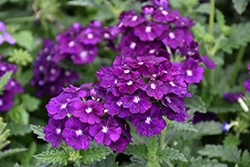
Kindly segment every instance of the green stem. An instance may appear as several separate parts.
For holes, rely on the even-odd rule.
[[[166,127],[165,129],[161,131],[161,146],[162,150],[165,149],[166,146],[165,141],[165,135],[167,131]]]
[[[218,50],[219,48],[219,46],[224,37],[224,34],[221,34],[218,40],[216,41],[214,46],[211,51],[211,55],[214,56]]]
[[[210,70],[210,83],[211,87],[213,87],[215,82],[214,80],[214,76],[215,70]]]
[[[236,59],[236,61],[233,72],[230,82],[230,86],[232,87],[235,83],[236,78],[238,71],[239,65],[241,61],[245,51],[246,47],[244,46],[243,45],[240,49]]]
[[[120,12],[119,11],[114,5],[107,0],[103,0],[103,1],[109,8],[114,14],[114,15],[118,17]]]
[[[210,10],[209,25],[209,34],[213,35],[213,30],[214,20],[214,16],[215,4],[215,0],[210,0],[211,6]],[[209,48],[211,51],[212,46],[210,44]]]
[[[16,75],[16,79],[19,83],[20,81],[20,77],[22,73],[22,66],[20,65],[19,64],[17,70]]]

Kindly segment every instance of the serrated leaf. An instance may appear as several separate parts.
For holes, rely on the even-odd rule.
[[[202,3],[204,4],[200,4],[196,9],[193,10],[196,12],[201,13],[210,14],[210,9],[211,11],[210,7],[211,9],[211,4],[209,3]]]
[[[95,3],[93,3],[93,0],[75,0],[67,2],[68,5],[79,6],[83,6],[81,7],[88,6],[95,6]]]
[[[17,44],[21,46],[30,51],[34,49],[34,38],[31,32],[32,31],[25,30],[21,30],[23,31],[20,31],[16,33],[12,34],[12,36],[16,41]]]
[[[225,19],[223,14],[220,10],[216,9],[216,18],[217,24],[220,28],[221,27],[225,25]]]
[[[2,77],[1,75],[0,82],[0,94],[1,94],[3,90],[4,92],[4,86],[6,85],[12,74],[12,71],[7,71]]]
[[[17,105],[19,106],[15,106],[10,109],[7,114],[11,119],[13,121],[17,123],[24,124],[24,125],[28,125],[29,121],[29,115],[25,109],[22,105]]]
[[[31,112],[36,110],[38,109],[41,102],[38,98],[30,96],[29,94],[23,94],[22,96],[21,94],[22,103],[25,109],[26,109]]]
[[[208,158],[214,158],[216,157],[221,158],[222,161],[226,161],[235,163],[239,163],[240,161],[241,150],[237,150],[239,149],[236,147],[232,147],[217,145],[206,145],[205,148],[202,149],[198,151],[199,154],[203,156],[208,156]]]
[[[106,158],[99,161],[100,162],[95,162],[97,161],[88,164],[87,166],[90,167],[118,167],[118,162],[115,162],[115,160],[116,158],[114,153],[110,153],[112,154],[109,154]]]
[[[34,133],[38,135],[37,139],[38,137],[38,139],[42,139],[46,141],[44,138],[45,136],[46,135],[42,132],[44,131],[44,127],[39,125],[32,125],[31,123],[30,127],[33,132]]]
[[[149,156],[155,156],[159,146],[158,141],[158,140],[154,134],[152,137],[151,136],[148,144],[148,152]]]
[[[221,98],[216,98],[213,102],[208,108],[208,110],[212,112],[217,114],[222,113],[226,113],[233,112],[242,111],[242,109],[239,103],[235,102],[233,103],[228,101]]]
[[[223,130],[222,130],[221,126],[223,125],[221,123],[213,121],[207,121],[205,122],[200,122],[194,125],[194,126],[197,130],[199,132],[185,132],[183,135],[184,140],[188,140],[195,139],[199,138],[205,135],[214,135],[221,134]]]
[[[190,109],[187,111],[191,114],[192,113],[196,112],[196,111],[201,113],[205,113],[207,112],[205,107],[205,103],[202,101],[201,97],[197,96],[198,95],[194,95],[190,98],[184,98],[185,104],[186,107]]]
[[[234,6],[234,7],[236,10],[240,15],[246,10],[249,0],[233,0]]]
[[[233,49],[237,49],[241,46],[246,46],[249,41],[250,43],[250,23],[248,22],[245,23],[235,24],[231,26],[232,33],[231,34],[228,38],[228,39],[222,42],[220,46],[220,47],[223,51],[231,54]]]
[[[147,152],[147,148],[145,144],[137,144],[139,145],[134,144],[134,145],[131,144],[126,146],[126,150],[122,153],[129,155],[132,155],[145,162],[147,162],[148,158]]]
[[[169,131],[170,130],[179,131],[185,131],[198,132],[193,125],[190,124],[192,123],[181,123],[177,122],[179,123],[175,123],[168,126]]]
[[[22,136],[26,134],[31,132],[31,128],[27,125],[20,124],[20,123],[11,122],[7,124],[7,128],[10,129],[10,133],[13,135],[17,135],[15,136],[19,135]]]
[[[227,167],[227,165],[225,164],[219,163],[218,160],[214,159],[204,159],[201,157],[196,158],[192,157],[190,160],[190,164],[189,167]]]
[[[32,70],[30,69],[27,70],[23,72],[22,71],[22,75],[20,75],[18,82],[23,86],[25,86],[30,83],[31,80],[33,76],[34,75]]]
[[[161,167],[160,164],[156,161],[148,161],[147,163],[147,167]]]
[[[224,145],[227,146],[231,147],[236,146],[238,146],[241,142],[242,141],[231,133],[228,133],[223,142]]]
[[[28,150],[25,148],[14,148],[16,149],[11,149],[0,152],[0,159],[2,159],[9,156],[22,152]]]
[[[250,167],[250,156],[248,150],[245,150],[242,155],[241,159],[241,163],[243,167]]]
[[[67,155],[69,154],[64,151],[52,150],[49,151],[40,153],[41,154],[34,155],[34,157],[38,159],[38,160],[42,162],[46,162],[54,164],[58,163],[63,164],[67,164],[69,156]]]
[[[101,159],[105,159],[107,155],[109,155],[112,151],[111,149],[107,148],[93,148],[91,149],[83,150],[81,151],[81,155],[83,156],[81,160],[85,163],[93,162],[94,161],[100,161]]]
[[[192,32],[195,37],[199,39],[204,37],[204,36],[206,33],[205,26],[201,24],[198,22],[199,23],[195,23],[197,24],[191,28]]]
[[[176,150],[173,148],[166,147],[164,150],[160,150],[157,152],[157,156],[158,156],[157,160],[159,163],[166,162],[170,160],[179,160],[184,162],[188,162],[185,157],[182,153],[179,153],[179,150]]]

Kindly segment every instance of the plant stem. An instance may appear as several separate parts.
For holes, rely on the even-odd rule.
[[[238,71],[239,65],[241,61],[245,51],[246,47],[244,46],[243,45],[240,49],[236,59],[236,61],[233,72],[230,82],[230,86],[232,87],[235,83],[236,78]]]
[[[209,34],[213,35],[213,30],[214,20],[214,16],[215,4],[215,0],[210,0],[211,7],[210,10],[209,25]],[[211,44],[209,47],[209,50],[213,49],[212,48]]]
[[[165,149],[166,144],[165,143],[165,135],[167,131],[166,127],[165,129],[161,131],[161,146],[162,150]]]

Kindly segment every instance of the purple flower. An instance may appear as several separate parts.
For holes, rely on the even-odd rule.
[[[117,86],[119,87],[119,91],[122,93],[125,93],[132,94],[141,87],[144,83],[144,81],[140,78],[136,79],[124,80],[118,80],[118,82]]]
[[[246,91],[250,92],[250,79],[249,79],[247,80],[242,84],[245,86]]]
[[[118,139],[118,140],[114,142],[113,143],[113,140],[109,146],[111,149],[120,153],[121,153],[126,150],[126,145],[130,144],[129,143],[128,139],[126,137],[122,136]]]
[[[144,5],[146,6],[142,6],[141,9],[142,13],[146,16],[148,15],[152,15],[155,10],[155,7],[152,5]]]
[[[151,108],[152,104],[152,102],[150,102],[150,98],[144,91],[140,90],[138,92],[133,94],[134,95],[125,95],[122,97],[121,98],[121,102],[123,103],[123,107],[126,108],[128,108],[130,112],[134,114],[135,113],[144,113],[149,109]]]
[[[89,130],[89,134],[93,136],[95,140],[98,144],[102,143],[107,146],[109,146],[113,140],[113,142],[115,142],[119,139],[122,132],[122,130],[118,123],[117,122],[113,117],[109,116],[110,117],[103,117],[101,122],[99,124],[91,125],[90,126]]]
[[[90,93],[89,90],[85,89],[88,87],[92,86],[93,83],[85,83],[87,84],[82,84],[79,88],[77,87],[72,86],[74,85],[69,85],[69,87],[63,88],[63,91],[66,92],[74,94],[75,97],[81,97],[83,98],[89,96]]]
[[[224,93],[223,94],[223,99],[229,100],[230,102],[234,102],[238,100],[239,98],[244,97],[245,93],[244,92],[240,92],[234,93],[226,92]]]
[[[113,68],[112,73],[118,77],[119,79],[123,79],[128,80],[132,78],[136,79],[137,78],[141,75],[138,71],[133,71],[133,69],[127,66],[114,66],[114,70]]]
[[[170,46],[171,48],[176,49],[178,47],[183,47],[184,42],[183,38],[184,34],[184,30],[182,29],[177,28],[175,29],[174,30],[169,32],[165,32],[160,38],[162,41],[166,46]]]
[[[2,95],[0,95],[0,111],[3,112],[4,112],[10,109],[13,105],[13,100],[14,96],[11,92],[7,91],[4,91]]]
[[[169,3],[168,5],[168,0],[151,0],[152,4],[153,4],[159,7],[163,7],[164,9],[168,9],[169,7],[168,8]]]
[[[153,19],[157,20],[158,21],[162,22],[166,21],[171,22],[176,18],[176,14],[167,9],[168,10],[157,9],[153,14]]]
[[[166,127],[166,123],[164,119],[163,120],[162,115],[159,107],[156,104],[152,106],[150,110],[143,114],[135,114],[133,118],[131,118],[131,123],[135,126],[137,131],[140,135],[144,135],[148,137],[150,137],[154,134],[158,134]]]
[[[96,44],[101,41],[102,37],[101,32],[99,29],[88,28],[84,30],[83,30],[80,35],[79,35],[77,40],[78,40],[84,44],[89,45],[87,44],[92,44],[92,45]]]
[[[140,15],[128,15],[126,16],[122,19],[122,21],[124,26],[129,27],[134,27],[144,22],[146,19]]]
[[[91,124],[100,123],[101,120],[99,116],[104,114],[104,108],[102,103],[98,101],[92,100],[88,100],[85,104],[85,102],[81,100],[76,100],[78,101],[74,101],[74,110],[72,114],[76,117],[79,117],[79,119],[81,122]]]
[[[90,143],[89,140],[92,140],[92,138],[89,134],[89,125],[85,123],[80,122],[78,119],[72,116],[66,121],[65,125],[65,129],[63,131],[62,135],[66,144],[72,146],[76,149],[86,149],[88,148]]]
[[[73,54],[71,55],[71,59],[72,59],[74,63],[79,64],[84,64],[93,62],[96,57],[97,57],[97,53],[98,49],[96,46],[92,45],[82,45],[81,50],[81,51],[75,54]]]
[[[208,56],[204,55],[200,57],[202,58],[201,59],[203,63],[204,63],[207,68],[213,69],[217,66],[213,61],[208,58]]]
[[[186,61],[182,62],[182,73],[183,71],[185,81],[190,84],[191,83],[199,83],[203,78],[203,77],[202,73],[204,72],[204,68],[200,66],[199,66],[198,62],[193,59],[194,58],[190,58]]]
[[[70,93],[61,92],[57,97],[52,98],[46,106],[46,108],[49,114],[51,114],[53,117],[53,119],[58,120],[64,119],[67,115],[68,113],[71,114],[72,114],[73,110],[72,102],[73,95]]]
[[[228,123],[229,122],[225,121],[224,122],[222,126],[222,129],[227,133],[228,133],[231,127]]]
[[[149,95],[147,96],[153,97],[158,100],[160,100],[163,96],[163,95],[168,93],[168,90],[166,86],[164,86],[162,81],[158,80],[151,80],[149,83],[145,84],[140,88],[145,91],[147,91],[145,92]]]
[[[45,139],[46,140],[50,142],[52,142],[52,146],[56,147],[57,148],[61,142],[62,140],[62,133],[64,129],[64,125],[66,120],[67,120],[67,118],[62,120],[55,120],[52,118],[50,118],[48,122],[50,122],[44,127]]]

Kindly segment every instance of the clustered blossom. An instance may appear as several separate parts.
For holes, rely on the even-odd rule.
[[[52,96],[58,95],[62,90],[62,87],[67,83],[71,82],[76,79],[78,79],[78,75],[76,72],[69,70],[63,69],[56,64],[53,60],[56,54],[55,49],[55,45],[51,40],[47,39],[46,38],[43,42],[43,49],[39,51],[39,54],[35,61],[33,62],[34,68],[33,70],[34,76],[30,84],[37,87],[36,95],[40,97],[41,96],[45,94],[49,94]]]
[[[89,140],[94,140],[98,143],[102,143],[107,146],[116,151],[121,152],[125,150],[125,146],[131,142],[130,128],[127,121],[130,121],[135,127],[139,134],[149,137],[155,134],[159,134],[167,125],[163,117],[180,122],[182,122],[189,117],[183,98],[193,96],[187,90],[188,84],[199,83],[203,77],[204,68],[198,64],[202,61],[208,69],[216,66],[206,55],[200,56],[198,51],[199,43],[194,41],[189,28],[194,25],[190,19],[180,15],[178,10],[171,11],[166,0],[152,0],[152,5],[147,5],[142,7],[142,14],[137,14],[132,10],[128,12],[122,12],[119,17],[120,22],[112,27],[109,32],[109,35],[115,36],[122,32],[120,47],[121,56],[117,56],[114,61],[112,66],[108,67],[102,67],[96,74],[99,81],[91,87],[92,84],[83,84],[79,88],[72,86],[63,89],[62,93],[56,97],[52,98],[46,107],[51,120],[44,130],[46,140],[52,142],[52,145],[57,147],[63,138],[65,143],[72,146],[76,149],[86,149],[89,145]],[[72,50],[76,51],[80,46],[78,39],[72,33],[65,43],[65,47],[60,48],[65,50],[63,55],[72,55]],[[93,40],[83,45],[90,45],[101,39],[94,30],[80,30],[82,33],[81,38],[88,38],[90,32],[93,36]],[[184,55],[181,63],[173,61],[175,56],[179,56]],[[72,41],[74,49],[68,47],[68,44]]]
[[[7,83],[4,87],[4,90],[0,96],[0,112],[4,112],[10,109],[13,105],[13,101],[14,95],[18,93],[22,93],[23,91],[23,89],[21,85],[15,80],[11,78],[10,78]],[[10,71],[14,72],[13,73],[17,71],[17,67],[16,66],[11,64],[7,62],[1,61],[1,55],[0,58],[0,79],[6,72]]]
[[[249,79],[247,80],[242,84],[245,86],[246,91],[250,92],[250,79]],[[248,68],[250,71],[250,65],[249,63]],[[249,73],[250,75],[250,72]]]
[[[12,45],[16,43],[16,40],[12,38],[12,36],[6,31],[6,27],[4,23],[0,21],[0,45],[5,41]]]

